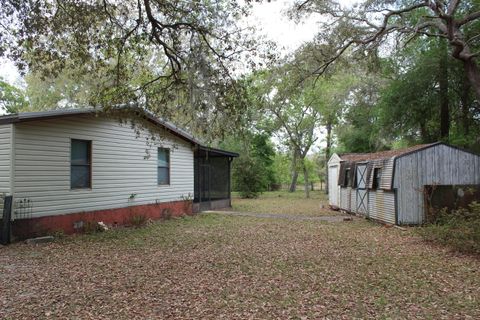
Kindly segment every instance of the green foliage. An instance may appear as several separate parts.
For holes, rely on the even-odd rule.
[[[275,152],[274,147],[268,135],[264,133],[264,134],[255,134],[251,143],[251,156],[256,159],[262,170],[262,174],[264,177],[266,187],[263,187],[265,191],[269,185],[276,183],[276,179],[273,167]]]
[[[25,108],[29,104],[25,96],[25,92],[21,89],[14,86],[0,79],[0,109],[7,113],[16,113]]]
[[[432,45],[426,50],[423,48],[416,52],[414,56],[407,56],[409,65],[406,70],[394,76],[395,77],[385,89],[380,92],[381,97],[377,108],[378,118],[378,126],[382,135],[388,136],[391,140],[399,137],[412,143],[427,143],[437,141],[440,137],[439,124],[440,118],[438,78],[439,58],[439,49]],[[400,60],[396,62],[402,64]]]
[[[451,247],[461,252],[480,254],[480,203],[474,202],[467,209],[461,208],[449,212],[444,209],[440,211],[435,222],[426,226],[419,230],[420,234],[428,241],[437,242]]]
[[[398,52],[396,56],[379,60],[381,68],[373,72],[364,66],[364,72],[357,71],[359,82],[353,82],[348,99],[343,101],[344,107],[341,114],[342,120],[335,130],[338,142],[336,152],[369,152],[406,147],[421,143],[444,141],[470,149],[480,150],[479,142],[477,138],[480,133],[480,111],[472,90],[465,76],[461,63],[452,58],[447,58],[448,63],[444,75],[439,70],[445,48],[436,40],[413,41],[408,48]],[[441,111],[442,99],[445,95],[439,85],[441,76],[447,76],[449,87],[445,89],[448,105],[449,136],[442,136],[441,127],[442,115]]]
[[[235,159],[232,163],[232,190],[241,192],[244,197],[255,197],[262,192],[268,190],[269,186],[276,183],[275,167],[274,166],[275,150],[268,134],[264,133],[253,133],[248,131],[241,134],[229,137],[220,144],[220,147],[229,150],[240,153],[240,157]]]
[[[343,101],[343,122],[334,129],[338,140],[337,152],[369,152],[385,148],[386,142],[378,135],[376,110],[379,97],[378,94],[379,89],[384,85],[384,80],[382,75],[376,72],[369,72],[366,65],[360,65],[358,69],[353,73],[354,78],[348,90],[349,94]]]
[[[247,50],[249,59],[245,60],[253,68],[259,55],[264,53],[250,36],[251,30],[237,24],[249,11],[249,4],[232,1],[138,1],[134,0],[116,1],[66,0],[60,1],[43,0],[39,1],[27,0],[20,5],[17,0],[5,0],[0,7],[0,56],[10,59],[20,68],[20,72],[27,73],[28,93],[33,110],[86,106],[109,108],[117,105],[136,104],[166,119],[173,120],[193,133],[211,138],[222,133],[226,129],[237,125],[247,105],[241,79],[233,76],[240,56]]]
[[[290,157],[288,154],[282,153],[277,153],[274,158],[273,165],[273,170],[275,173],[275,178],[277,182],[278,183],[283,184],[287,184],[290,182],[291,176],[291,163]]]
[[[235,164],[232,169],[233,190],[238,191],[242,198],[256,198],[261,192],[266,190],[267,184],[267,175],[265,174],[263,164],[257,159],[246,154],[242,154],[239,158],[235,159]]]

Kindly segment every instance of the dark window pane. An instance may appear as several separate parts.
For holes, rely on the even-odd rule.
[[[381,172],[381,168],[375,168],[374,171],[374,176],[373,187],[374,189],[378,189],[380,187],[382,171]]]
[[[158,167],[169,167],[169,150],[164,148],[158,148]]]
[[[72,164],[89,164],[90,159],[90,143],[89,141],[79,140],[72,140],[71,147],[71,158]]]
[[[89,188],[90,186],[90,168],[89,164],[84,166],[71,166],[71,188]]]
[[[158,184],[160,185],[165,184],[169,184],[169,168],[159,167],[158,168]]]
[[[90,165],[91,157],[91,141],[82,140],[78,140],[72,139],[71,142],[71,189],[80,188],[91,188],[91,163]]]
[[[345,173],[344,182],[344,187],[347,187],[349,183],[350,169],[346,169]]]

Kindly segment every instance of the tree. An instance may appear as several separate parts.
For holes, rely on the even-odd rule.
[[[232,73],[238,65],[239,55],[247,51],[250,56],[255,56],[255,44],[237,24],[239,17],[248,13],[248,5],[240,5],[234,1],[186,1],[128,0],[124,1],[96,0],[29,0],[25,1],[5,0],[0,8],[0,56],[14,60],[21,71],[31,73],[43,80],[56,78],[66,70],[75,70],[77,78],[83,78],[93,74],[95,84],[84,91],[89,105],[107,108],[118,105],[134,103],[168,118],[171,112],[189,114],[200,112],[211,118],[217,116],[222,112],[233,113],[231,108],[238,107],[238,103],[232,104],[232,96],[243,96]]]
[[[7,113],[14,113],[18,112],[26,107],[27,102],[24,91],[0,79],[0,109]]]
[[[309,195],[309,185],[308,172],[305,162],[305,158],[316,140],[315,132],[320,118],[320,113],[315,107],[313,101],[309,101],[306,95],[304,95],[302,89],[295,86],[296,83],[294,79],[299,77],[287,64],[286,67],[280,68],[270,74],[266,84],[266,90],[263,97],[265,101],[265,108],[274,119],[273,126],[278,133],[281,139],[290,151],[292,156],[291,166],[292,176],[289,191],[294,192],[296,188],[299,168],[303,172],[305,188],[305,194],[308,199]]]
[[[236,159],[232,168],[232,174],[233,186],[235,191],[239,191],[242,198],[254,198],[258,197],[259,193],[265,191],[265,176],[262,171],[262,166],[257,159],[252,157],[248,154],[241,154],[239,158]]]
[[[376,51],[382,46],[389,48],[394,40],[399,44],[404,45],[409,43],[413,39],[441,38],[447,40],[453,57],[462,62],[465,73],[473,89],[478,100],[480,100],[480,71],[477,64],[479,43],[478,35],[480,16],[480,2],[473,0],[428,0],[398,1],[378,0],[366,1],[357,6],[350,9],[342,7],[334,1],[314,0],[301,0],[296,3],[294,14],[319,14],[327,16],[321,28],[322,32],[319,36],[319,49],[323,58],[318,64],[313,74],[323,74],[339,57],[348,52],[355,52],[361,56],[366,51]]]
[[[441,140],[462,145],[469,148],[475,147],[476,139],[469,137],[470,124],[477,122],[474,115],[478,114],[477,104],[472,98],[473,94],[469,88],[465,88],[465,83],[469,83],[465,78],[461,63],[446,54],[446,46],[443,39],[431,39],[430,41],[415,42],[397,54],[395,58],[385,60],[390,67],[384,72],[390,79],[389,84],[379,91],[379,100],[374,112],[377,118],[376,125],[377,129],[376,135],[385,137],[392,145],[400,142],[409,144],[433,142]]]
[[[260,193],[268,190],[271,184],[276,183],[276,179],[273,165],[274,165],[275,152],[274,147],[270,140],[269,135],[262,133],[252,133],[251,131],[245,134],[233,134],[220,143],[220,147],[240,153],[240,157],[232,163],[232,174],[233,190],[240,192],[242,197],[247,198],[255,198]]]

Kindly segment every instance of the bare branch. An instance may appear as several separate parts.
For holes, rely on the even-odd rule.
[[[452,0],[448,6],[447,10],[447,14],[451,16],[453,16],[455,13],[461,0]]]
[[[480,18],[480,11],[479,11],[472,13],[468,15],[462,19],[458,21],[456,21],[456,25],[459,26],[459,27],[476,20]]]

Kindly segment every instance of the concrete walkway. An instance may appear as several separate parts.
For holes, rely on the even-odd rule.
[[[354,219],[358,219],[357,217],[350,215],[344,215],[322,216],[309,216],[295,215],[281,214],[259,213],[242,212],[230,211],[220,211],[213,210],[209,211],[205,211],[201,213],[213,213],[234,216],[243,216],[261,218],[285,219],[289,220],[304,221],[317,221],[336,222],[349,221]]]

